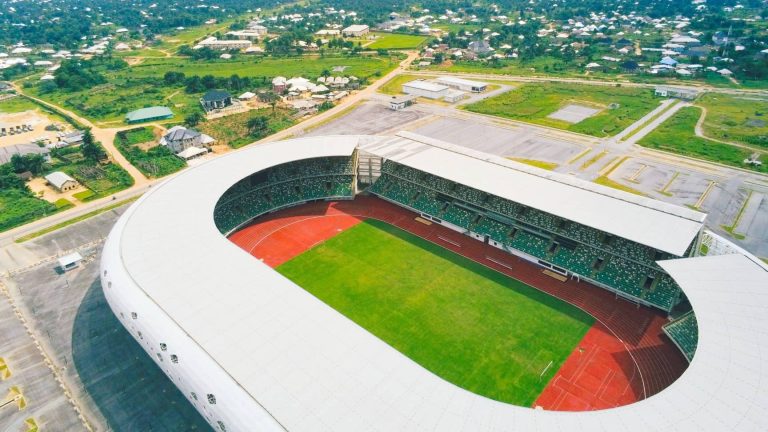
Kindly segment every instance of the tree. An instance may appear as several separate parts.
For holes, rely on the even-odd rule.
[[[254,117],[248,120],[246,125],[250,135],[255,136],[260,136],[268,127],[268,122],[266,117],[262,116],[257,116],[259,117]]]
[[[22,155],[18,154],[13,154],[10,161],[14,173],[20,173],[26,171],[26,163]]]
[[[184,121],[186,125],[190,126],[188,127],[193,127],[200,123],[203,119],[203,115],[199,112],[193,112],[193,113],[185,117]]]
[[[85,158],[94,161],[98,161],[104,158],[106,155],[101,147],[94,139],[90,129],[86,129],[83,135],[83,141],[80,147],[82,153]]]

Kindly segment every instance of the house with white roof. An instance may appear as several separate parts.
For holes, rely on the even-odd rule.
[[[56,171],[49,174],[45,176],[46,182],[60,192],[63,192],[75,189],[79,186],[79,183],[74,179],[68,175],[60,171]]]

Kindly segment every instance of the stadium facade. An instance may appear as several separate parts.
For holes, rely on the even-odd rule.
[[[704,228],[704,214],[404,132],[394,137],[334,136],[305,138],[251,147],[192,168],[154,188],[126,211],[107,238],[100,268],[104,294],[118,319],[203,416],[217,431],[316,430],[528,430],[765,430],[768,426],[768,371],[765,366],[768,267],[753,256]],[[364,191],[410,209],[428,219],[568,277],[582,279],[640,304],[669,311],[683,300],[689,301],[696,316],[686,315],[665,330],[692,363],[682,377],[661,393],[634,404],[609,410],[572,413],[544,411],[505,404],[471,393],[435,376],[227,240],[225,236],[265,213],[311,201],[349,199]],[[707,246],[708,256],[697,256],[702,244]]]

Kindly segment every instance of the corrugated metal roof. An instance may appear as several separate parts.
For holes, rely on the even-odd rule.
[[[130,112],[126,114],[126,119],[129,121],[140,121],[145,119],[149,119],[173,116],[173,112],[169,108],[160,106],[155,106],[153,107],[143,108]]]

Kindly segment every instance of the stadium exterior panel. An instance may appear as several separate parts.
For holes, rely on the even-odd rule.
[[[395,137],[341,136],[307,138],[250,147],[190,169],[156,187],[131,206],[114,227],[105,245],[100,274],[106,298],[118,319],[205,418],[218,431],[285,430],[383,431],[400,430],[765,430],[768,422],[765,360],[768,271],[757,259],[737,248],[722,247],[729,255],[696,257],[705,215],[533,169],[403,132]],[[609,410],[572,413],[544,411],[500,403],[466,391],[434,375],[228,241],[223,235],[274,209],[325,198],[353,198],[358,186],[479,240],[498,243],[499,249],[522,252],[541,265],[564,269],[569,274],[588,274],[612,289],[662,309],[678,303],[681,287],[696,314],[700,336],[691,365],[681,378],[661,393],[634,404]]]

